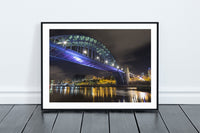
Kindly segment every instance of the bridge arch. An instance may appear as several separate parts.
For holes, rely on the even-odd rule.
[[[56,44],[58,44],[62,46],[63,47],[68,48],[80,53],[84,54],[89,57],[96,60],[100,61],[100,62],[108,64],[108,65],[117,66],[116,61],[109,50],[108,50],[104,44],[97,40],[91,37],[86,36],[82,35],[62,35],[58,36],[54,36],[50,38],[50,41]]]

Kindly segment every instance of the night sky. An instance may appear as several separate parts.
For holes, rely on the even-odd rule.
[[[84,30],[80,29],[82,30],[50,30],[50,36],[64,35],[68,35],[75,34],[88,36],[94,38],[99,41],[103,43],[109,50],[115,59],[117,63],[121,66],[128,66],[130,71],[131,72],[135,74],[141,74],[142,72],[147,73],[148,66],[149,67],[151,67],[151,40],[151,35],[150,30]],[[51,64],[51,67],[58,67],[58,65],[56,66]],[[69,66],[71,65],[67,64],[65,64]]]

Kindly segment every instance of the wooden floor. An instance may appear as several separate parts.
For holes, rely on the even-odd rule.
[[[42,113],[40,105],[0,105],[0,133],[51,133],[49,132],[58,133],[169,133],[196,133],[200,132],[200,105],[159,105],[159,111],[155,112],[141,112],[123,111],[119,112],[115,111],[103,111],[99,112],[83,111],[85,112],[77,111],[72,111],[53,113]]]

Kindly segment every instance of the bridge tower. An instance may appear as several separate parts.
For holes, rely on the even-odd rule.
[[[126,80],[128,86],[130,79],[130,74],[128,66],[125,71],[126,75]]]

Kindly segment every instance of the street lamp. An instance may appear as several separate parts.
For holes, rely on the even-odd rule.
[[[114,63],[112,63],[112,66],[114,66]]]
[[[119,66],[117,66],[117,69],[119,69]]]
[[[96,59],[99,60],[99,56],[97,56]]]
[[[123,71],[123,68],[120,69]]]
[[[66,45],[67,43],[67,41],[63,41],[63,44]]]
[[[108,61],[108,60],[106,60],[105,62],[107,65]]]
[[[87,54],[87,51],[85,50],[82,51],[84,52],[82,53]]]

